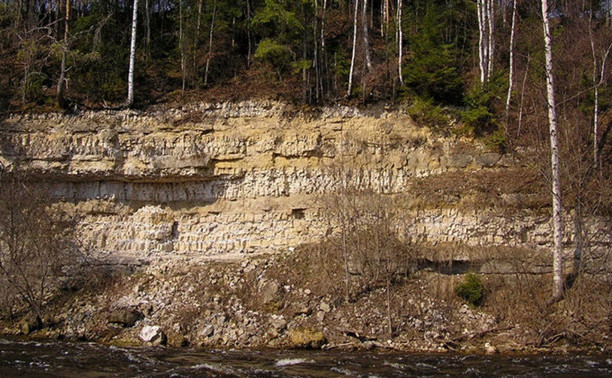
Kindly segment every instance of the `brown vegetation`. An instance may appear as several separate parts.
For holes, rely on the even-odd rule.
[[[43,318],[45,305],[53,291],[59,288],[72,273],[70,269],[78,266],[80,257],[74,235],[74,219],[52,204],[43,184],[29,182],[23,174],[6,172],[3,169],[0,173],[0,280],[3,288],[0,301],[4,304],[3,311],[8,316],[12,316],[14,310],[25,305],[40,322]]]

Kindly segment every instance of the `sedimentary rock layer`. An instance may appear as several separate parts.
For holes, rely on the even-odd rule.
[[[329,193],[371,191],[387,196],[410,195],[411,182],[416,179],[456,171],[502,170],[514,167],[512,160],[472,141],[434,134],[428,129],[415,126],[409,117],[401,112],[378,109],[367,111],[337,107],[308,112],[274,102],[273,103],[203,104],[180,110],[87,112],[74,115],[48,114],[10,117],[2,121],[0,127],[0,162],[5,166],[26,171],[41,179],[48,179],[53,196],[80,215],[80,232],[87,245],[109,260],[158,261],[180,257],[194,259],[280,251],[333,234],[334,226],[324,200]],[[512,218],[481,210],[437,207],[418,208],[407,205],[404,217],[404,237],[431,243],[455,242],[477,245],[545,245],[548,241],[548,219],[528,211]]]

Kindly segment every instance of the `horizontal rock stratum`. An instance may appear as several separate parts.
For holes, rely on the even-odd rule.
[[[457,198],[425,199],[427,192],[414,193],[414,182],[455,172],[471,175],[503,174],[508,171],[520,175],[523,168],[508,156],[500,155],[471,140],[441,135],[414,124],[409,116],[399,111],[380,109],[366,110],[338,107],[304,111],[276,102],[245,102],[232,104],[203,104],[172,110],[83,112],[75,115],[46,114],[8,117],[0,123],[0,161],[3,165],[26,171],[49,183],[53,196],[80,215],[79,231],[84,241],[99,255],[111,261],[128,263],[161,262],[179,258],[197,261],[212,258],[232,258],[246,254],[279,252],[333,234],[335,229],[324,199],[331,193],[372,191],[383,195],[404,198],[402,233],[406,238],[434,243],[448,242],[472,245],[545,246],[549,241],[548,218],[540,212],[520,207],[532,193],[487,193],[499,207],[512,209],[512,216],[479,202],[480,194],[477,189],[469,188]],[[446,185],[463,185],[451,180]]]

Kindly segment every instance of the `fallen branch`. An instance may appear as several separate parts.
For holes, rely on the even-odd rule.
[[[338,349],[342,349],[346,347],[351,347],[355,348],[360,344],[358,344],[354,342],[346,342],[348,343],[336,344],[326,344],[321,348],[324,350]]]
[[[477,338],[480,338],[488,334],[493,333],[509,330],[515,327],[513,326],[508,326],[504,327],[500,327],[490,328],[486,330],[477,333],[461,335],[450,340],[444,343],[447,344],[455,344],[459,342],[466,341],[470,341]]]

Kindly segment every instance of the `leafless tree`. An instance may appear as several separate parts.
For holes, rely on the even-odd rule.
[[[403,8],[402,0],[398,0],[397,5],[397,32],[398,54],[398,70],[399,80],[402,85],[404,84],[403,76],[402,76],[403,42],[402,16],[402,6]]]
[[[44,306],[50,292],[60,284],[60,279],[66,273],[65,269],[78,262],[79,253],[75,243],[73,218],[52,204],[43,188],[30,182],[21,174],[0,170],[0,278],[9,286],[3,294],[13,294],[27,306],[33,315],[42,320]]]
[[[137,17],[138,13],[138,0],[134,0],[132,21],[131,30],[130,55],[129,61],[128,84],[128,91],[126,103],[126,107],[131,107],[134,102],[134,70],[135,60],[136,38]]]
[[[208,51],[205,68],[204,81],[204,86],[208,85],[208,76],[211,57],[213,44],[213,36],[215,20],[217,5],[217,4],[216,0],[213,3],[212,17],[209,32],[209,42]]]
[[[514,79],[514,47],[516,26],[517,10],[517,0],[512,0],[513,2],[512,18],[511,27],[510,43],[509,50],[509,66],[508,89],[506,101],[505,114],[506,126],[508,122],[510,106],[512,94]]]
[[[58,81],[57,88],[57,98],[58,104],[63,108],[65,100],[65,96],[66,70],[66,59],[68,51],[69,37],[69,28],[71,1],[66,0],[65,9],[65,21],[64,36],[62,46],[62,51],[60,71],[60,77]]]
[[[355,61],[356,50],[357,32],[357,24],[359,4],[359,0],[354,0],[355,5],[354,7],[353,30],[352,50],[351,59],[350,71],[349,72],[347,96],[350,96],[352,91],[352,86],[354,69]]]
[[[563,294],[563,274],[562,217],[561,194],[560,172],[559,161],[559,149],[554,80],[553,69],[552,44],[549,15],[548,0],[541,0],[542,15],[543,23],[543,31],[545,50],[546,75],[549,129],[550,143],[552,186],[553,220],[553,240],[554,244],[553,257],[553,289],[551,301],[557,301],[561,299]]]

